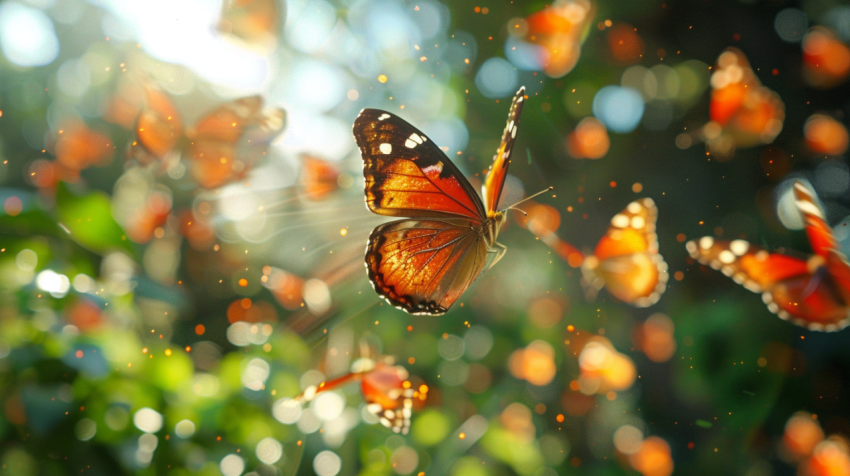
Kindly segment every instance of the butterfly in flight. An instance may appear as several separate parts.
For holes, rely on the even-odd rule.
[[[206,114],[192,127],[185,129],[178,111],[167,95],[150,85],[145,85],[146,104],[136,120],[136,139],[129,146],[128,155],[144,164],[159,163],[166,167],[183,156],[187,159],[191,176],[204,188],[214,188],[242,178],[248,171],[252,164],[262,158],[271,142],[282,133],[285,127],[285,113],[282,108],[263,112],[263,99],[259,96],[244,97],[222,104]]]
[[[834,331],[842,329],[850,323],[850,264],[841,252],[821,206],[817,203],[815,192],[798,180],[794,185],[795,203],[804,220],[806,232],[814,254],[805,259],[778,252],[769,252],[744,240],[720,241],[708,236],[686,243],[688,253],[702,264],[718,270],[751,291],[760,293],[769,310],[783,319],[811,330],[824,331]]]
[[[668,266],[659,253],[656,226],[658,210],[652,198],[644,198],[629,203],[627,207],[612,218],[607,232],[600,240],[591,255],[585,257],[581,265],[582,271],[582,283],[589,298],[593,299],[603,287],[617,299],[637,307],[647,307],[656,303],[666,289],[668,278]]]
[[[308,402],[322,392],[336,389],[354,382],[360,382],[361,392],[368,411],[377,417],[381,424],[397,433],[408,434],[413,410],[421,408],[426,401],[429,389],[426,384],[415,385],[410,381],[408,371],[402,366],[394,365],[389,361],[377,361],[367,358],[361,358],[354,363],[352,372],[344,376],[309,387],[292,401]]]
[[[399,117],[383,110],[363,109],[355,120],[353,132],[364,162],[366,204],[371,211],[379,215],[410,217],[380,225],[373,230],[369,238],[365,259],[369,278],[378,294],[391,304],[411,314],[443,315],[483,270],[488,253],[495,253],[490,268],[503,256],[506,248],[495,241],[506,218],[505,213],[497,208],[507,174],[526,89],[522,86],[513,99],[500,145],[483,185],[483,203],[467,180],[441,149],[423,133]]]
[[[785,106],[778,94],[764,86],[755,74],[743,52],[737,48],[729,47],[719,56],[710,79],[712,89],[710,107],[710,121],[701,129],[701,133],[711,153],[723,159],[731,158],[736,148],[742,148],[771,143],[782,130],[785,114]]]

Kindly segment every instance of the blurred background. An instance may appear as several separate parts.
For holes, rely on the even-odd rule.
[[[795,179],[814,187],[846,253],[850,250],[850,170],[847,165],[850,59],[850,7],[835,0],[643,1],[484,2],[420,0],[147,0],[4,0],[0,7],[0,474],[21,475],[481,475],[643,474],[850,475],[849,334],[814,332],[771,315],[759,296],[688,257],[684,242],[706,235],[811,253],[790,190]],[[363,268],[363,250],[371,228],[384,221],[363,206],[362,162],[350,131],[353,120],[364,106],[392,111],[427,133],[479,188],[499,141],[511,97],[521,84],[528,94],[502,205],[553,185],[555,190],[527,204],[528,217],[513,213],[499,239],[510,248],[501,263],[482,275],[444,317],[409,316],[377,298]],[[604,289],[589,301],[581,284],[582,254],[593,249],[614,215],[642,196],[658,204],[658,237],[670,278],[658,303],[644,309],[616,300]],[[408,434],[382,427],[373,409],[387,410],[406,389],[418,389]],[[354,371],[347,381],[302,395],[303,390]]]

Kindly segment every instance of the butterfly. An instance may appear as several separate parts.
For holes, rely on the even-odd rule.
[[[822,26],[816,26],[811,28],[802,40],[803,58],[803,78],[809,85],[821,89],[826,89],[834,87],[844,82],[850,74],[850,47],[840,40],[834,31]]]
[[[592,254],[585,257],[581,265],[582,273],[582,284],[590,300],[604,287],[617,299],[637,307],[647,307],[656,303],[666,289],[668,278],[668,266],[659,253],[656,226],[658,210],[652,198],[644,198],[632,202],[622,211],[614,216],[606,233],[599,241]]]
[[[770,252],[744,240],[720,241],[708,236],[687,243],[687,249],[691,256],[703,264],[718,270],[751,291],[760,293],[769,310],[783,319],[811,330],[824,331],[836,331],[848,326],[850,298],[850,264],[840,251],[832,230],[826,222],[823,210],[816,200],[814,191],[797,180],[794,185],[795,203],[804,219],[806,232],[815,255],[805,258],[800,258],[779,252]]]
[[[166,169],[182,157],[186,157],[191,175],[204,188],[215,188],[243,177],[253,163],[265,155],[269,145],[285,129],[285,112],[281,109],[274,109],[268,112],[263,112],[263,99],[259,96],[244,97],[221,105],[206,114],[192,127],[185,130],[179,113],[169,97],[149,84],[145,87],[146,103],[136,122],[136,140],[130,144],[128,155],[144,164],[159,163]]]
[[[316,395],[322,392],[336,389],[354,382],[360,382],[361,392],[368,411],[376,416],[382,424],[396,433],[408,434],[413,410],[424,405],[428,394],[428,386],[424,384],[416,386],[410,382],[408,372],[404,367],[392,364],[389,360],[377,362],[367,358],[361,358],[353,364],[354,371],[344,376],[309,387],[294,400],[305,402],[314,399]]]
[[[324,199],[327,195],[339,188],[339,184],[340,172],[339,168],[332,163],[318,158],[308,156],[304,156],[302,161],[301,186],[303,192],[310,200],[317,201]]]
[[[744,53],[740,49],[729,47],[719,56],[710,79],[712,89],[710,107],[710,122],[703,126],[701,133],[711,153],[721,158],[731,158],[736,148],[772,143],[782,129],[785,116],[784,103],[775,92],[763,86],[753,71]]]
[[[365,191],[367,208],[378,215],[410,217],[380,225],[373,230],[368,241],[365,260],[369,278],[376,292],[391,304],[411,314],[440,315],[446,312],[483,270],[488,253],[495,253],[490,268],[503,257],[506,247],[496,242],[500,228],[506,220],[505,212],[496,210],[506,178],[524,99],[525,88],[521,87],[513,98],[501,142],[485,180],[482,201],[456,166],[426,135],[399,117],[383,110],[363,109],[355,120],[353,132],[364,161]]]
[[[229,37],[237,39],[246,46],[256,49],[263,53],[274,51],[284,20],[284,7],[279,5],[277,0],[223,0],[220,20],[215,28],[218,32]]]
[[[553,4],[528,16],[525,20],[527,30],[523,40],[539,46],[537,62],[548,76],[555,78],[563,77],[573,69],[580,56],[582,39],[587,33],[589,24],[593,17],[595,7],[589,0],[556,0]]]

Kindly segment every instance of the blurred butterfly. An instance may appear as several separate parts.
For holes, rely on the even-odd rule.
[[[417,386],[410,381],[408,372],[404,367],[392,364],[391,359],[377,362],[367,358],[361,358],[352,365],[352,372],[344,376],[309,387],[294,400],[304,402],[310,401],[322,392],[336,389],[354,382],[360,382],[361,393],[368,411],[376,416],[383,425],[396,433],[408,434],[413,410],[421,408],[427,399],[428,387],[424,384]]]
[[[340,170],[332,163],[315,157],[305,156],[302,161],[301,182],[301,186],[304,194],[311,200],[315,201],[324,199],[328,195],[339,187],[338,181],[340,177]]]
[[[595,7],[589,0],[557,0],[545,8],[530,15],[525,20],[513,21],[509,28],[511,34],[524,33],[521,39],[538,47],[534,51],[538,54],[534,60],[547,75],[553,78],[563,77],[573,69],[580,56],[582,42],[588,31],[588,26],[594,15]]]
[[[796,204],[805,221],[805,227],[810,243],[815,254],[806,258],[800,258],[779,252],[769,252],[743,240],[719,241],[707,236],[686,245],[691,256],[703,264],[719,270],[749,290],[760,293],[769,310],[783,319],[811,330],[824,331],[837,331],[847,326],[850,300],[850,267],[825,219],[825,215],[812,190],[801,182],[795,182],[794,189]]]
[[[191,176],[204,188],[214,188],[243,177],[251,165],[265,154],[271,141],[281,134],[285,126],[285,112],[280,108],[263,113],[263,99],[259,96],[244,97],[221,105],[205,115],[192,127],[185,132],[180,116],[169,97],[152,86],[146,86],[146,105],[136,121],[136,140],[130,144],[129,155],[144,164],[159,162],[165,168],[172,166],[182,156],[187,157]]]
[[[366,204],[371,211],[380,215],[410,217],[380,225],[370,235],[366,252],[368,276],[377,293],[393,305],[411,314],[441,315],[447,311],[483,270],[488,253],[495,253],[490,268],[503,256],[506,248],[495,241],[506,218],[505,214],[497,208],[504,184],[526,91],[522,86],[513,99],[500,145],[483,187],[483,202],[457,167],[426,135],[399,117],[382,110],[364,109],[355,120],[353,132],[364,162]]]
[[[279,2],[275,0],[223,0],[221,15],[216,29],[219,33],[237,39],[242,43],[263,53],[268,53],[275,49],[285,18],[285,2]]]
[[[828,89],[843,83],[850,74],[850,47],[840,40],[834,31],[822,26],[813,26],[804,37],[802,42],[803,56],[803,78],[811,86],[822,89]]]
[[[614,216],[606,233],[600,240],[591,255],[585,257],[582,263],[582,284],[589,299],[593,300],[600,289],[606,288],[610,294],[622,301],[637,307],[647,307],[657,302],[666,289],[668,278],[668,266],[659,253],[656,231],[656,224],[658,211],[653,199],[645,198],[631,202],[623,211]]]
[[[740,49],[729,47],[719,56],[710,79],[712,89],[710,107],[710,122],[703,126],[701,133],[711,153],[722,159],[732,157],[736,148],[742,148],[771,143],[782,129],[785,116],[784,104],[776,93],[762,85],[750,66],[746,57]]]

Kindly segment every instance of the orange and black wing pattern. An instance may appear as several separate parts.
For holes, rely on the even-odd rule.
[[[410,427],[412,412],[415,408],[421,408],[427,398],[428,387],[426,385],[414,386],[408,379],[408,372],[404,367],[381,363],[377,363],[375,368],[362,376],[361,385],[361,391],[368,411],[374,414],[382,424],[396,433],[407,434]]]
[[[225,103],[201,118],[195,126],[186,133],[190,143],[188,149],[191,162],[190,171],[197,182],[205,188],[214,188],[243,177],[253,163],[260,159],[265,153],[271,141],[281,134],[285,126],[285,112],[281,109],[274,109],[269,112],[263,112],[263,99],[259,96],[251,96]]]
[[[833,230],[826,221],[826,217],[823,209],[818,202],[815,192],[809,187],[800,181],[795,181],[794,188],[795,203],[804,220],[805,228],[811,246],[815,254],[825,260],[825,265],[831,277],[835,282],[839,293],[844,297],[844,301],[850,303],[850,266],[845,255],[840,250],[840,246],[834,235]]]
[[[848,308],[825,264],[824,259],[817,254],[806,260],[779,253],[772,253],[751,244],[744,240],[718,241],[709,236],[686,244],[689,254],[701,263],[720,271],[753,292],[760,293],[769,310],[781,318],[800,326],[819,331],[836,331],[848,326]]]
[[[822,207],[818,204],[815,192],[800,181],[794,182],[794,194],[796,207],[800,212],[804,220],[806,232],[813,250],[818,255],[826,258],[830,250],[837,250],[839,247],[832,230],[825,220],[825,215]]]
[[[367,206],[375,213],[388,216],[443,218],[462,218],[478,224],[482,223],[486,216],[483,205],[472,187],[463,175],[441,150],[423,133],[399,117],[383,110],[363,109],[355,120],[353,132],[364,162],[365,189]]]
[[[517,92],[513,98],[505,128],[503,132],[500,145],[496,152],[493,163],[488,171],[483,188],[484,205],[488,217],[492,217],[498,210],[499,202],[507,175],[507,171],[510,163],[513,146],[515,141],[521,114],[525,98],[525,87],[523,86]]]
[[[655,230],[658,211],[653,199],[645,198],[631,202],[623,211],[613,217],[606,233],[599,241],[592,255],[587,256],[582,264],[583,282],[590,297],[594,297],[596,292],[604,287],[617,299],[637,307],[647,307],[657,302],[666,289],[668,278],[668,268],[658,250],[658,242]]]
[[[469,220],[431,220],[405,219],[384,224],[375,228],[369,238],[366,253],[366,264],[369,278],[377,293],[393,305],[411,314],[443,315],[463,293],[480,273],[486,260],[487,246],[482,235],[470,225]]]

